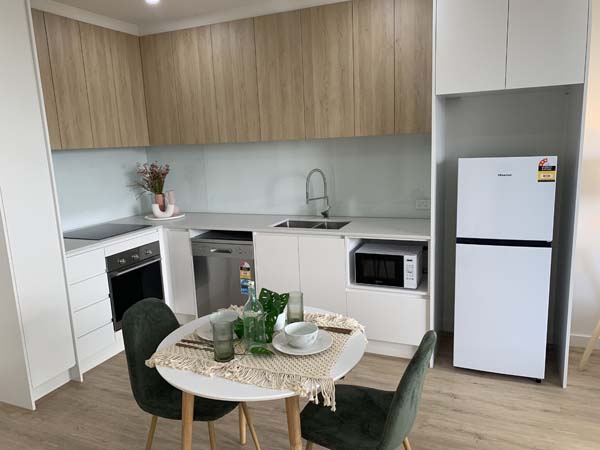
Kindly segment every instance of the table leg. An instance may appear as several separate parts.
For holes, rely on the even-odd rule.
[[[242,404],[240,404],[239,409],[239,432],[240,444],[242,445],[246,445],[247,441],[246,430],[247,430],[246,419],[244,412],[242,408]]]
[[[182,394],[182,450],[192,450],[192,434],[193,426],[194,404],[195,395],[184,392]]]
[[[302,450],[301,426],[300,421],[299,400],[299,396],[293,396],[285,399],[286,410],[290,445],[290,450]]]

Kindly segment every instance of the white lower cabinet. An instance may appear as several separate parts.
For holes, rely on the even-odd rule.
[[[364,290],[347,290],[347,297],[348,315],[354,318],[365,326],[368,339],[372,340],[409,345],[418,345],[427,330],[427,299],[422,297],[383,292]]]
[[[73,314],[74,327],[76,339],[84,335],[103,326],[112,322],[112,313],[110,299],[107,298],[103,300],[78,311]]]
[[[264,288],[280,293],[301,290],[300,285],[299,265],[298,242],[298,235],[278,234],[256,233],[254,236],[254,244],[257,290]]]
[[[299,290],[303,292],[305,305],[320,308],[342,314],[346,314],[345,275],[346,260],[344,239],[338,236],[315,236],[301,235],[256,233],[254,239],[255,256],[258,288],[265,288],[281,293]]]
[[[304,305],[310,306],[345,315],[347,313],[345,285],[346,281],[346,264],[345,241],[340,237],[314,236],[302,236],[298,238],[300,282],[301,289],[304,295]]]
[[[87,359],[95,354],[99,351],[115,343],[115,334],[112,322],[111,322],[80,337],[76,339],[76,344],[78,355],[81,360]]]

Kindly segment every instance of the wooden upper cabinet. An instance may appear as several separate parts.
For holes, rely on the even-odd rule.
[[[427,0],[396,0],[395,7],[395,128],[396,134],[409,133],[429,133],[431,129],[432,79],[432,2]]]
[[[90,114],[90,106],[88,100],[84,66],[80,35],[79,23],[73,20],[48,13],[44,13],[54,89],[57,107],[59,127],[63,149],[77,148],[90,148],[94,146]]]
[[[378,135],[393,134],[395,130],[394,112],[395,108],[394,93],[394,0],[353,0],[354,69],[355,121],[355,135]]]
[[[175,83],[174,62],[172,40],[172,33],[162,33],[154,35],[145,36],[141,37],[141,47],[143,67],[144,84],[147,108],[149,136],[151,145],[163,145],[178,144],[182,142],[180,133],[177,100],[175,92]]]
[[[148,130],[143,82],[139,37],[115,31],[110,31],[112,61],[121,141],[121,145],[126,147],[145,146],[149,145]]]
[[[172,35],[176,97],[178,103],[180,123],[181,142],[185,144],[198,144],[218,142],[218,132],[215,91],[212,57],[212,50],[210,26],[175,31]]]
[[[98,148],[109,147],[119,147],[121,143],[120,127],[111,50],[111,33],[108,29],[81,22],[79,25],[81,34],[81,40],[90,111],[94,147]]]
[[[51,149],[62,149],[58,120],[58,116],[52,76],[44,16],[43,12],[36,10],[32,10],[32,17],[40,75],[43,93],[46,117],[48,127]]]
[[[256,44],[256,54],[261,140],[266,140],[305,139],[302,58],[302,43],[300,11],[283,13],[258,17],[254,20]]]
[[[320,138],[354,136],[353,53],[352,30],[352,2],[344,2],[301,10],[302,43],[306,139]]]
[[[250,18],[211,26],[214,70],[220,142],[235,142],[256,141],[260,139],[260,129],[257,84],[256,61],[256,53],[254,35],[254,20]]]

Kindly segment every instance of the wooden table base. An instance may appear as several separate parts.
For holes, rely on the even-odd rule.
[[[192,450],[192,435],[193,425],[194,407],[194,403],[195,395],[184,392],[182,394],[182,450]]]
[[[286,412],[287,418],[290,447],[291,450],[302,450],[302,443],[300,419],[299,402],[299,397],[297,396],[285,398]]]

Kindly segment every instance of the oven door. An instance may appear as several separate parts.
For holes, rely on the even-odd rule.
[[[355,253],[356,284],[361,284],[381,286],[404,287],[404,256],[398,255],[391,255],[364,253]]]
[[[108,273],[110,291],[110,295],[113,317],[113,323],[115,331],[120,330],[123,316],[126,310],[134,304],[146,298],[156,298],[164,301],[163,286],[161,268],[161,258],[159,256],[130,267]]]

